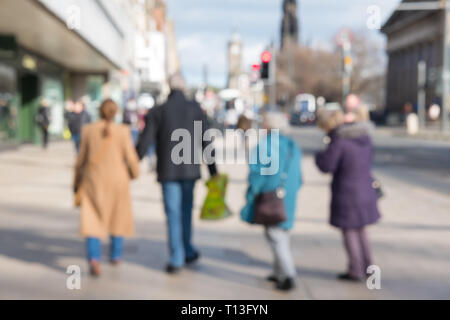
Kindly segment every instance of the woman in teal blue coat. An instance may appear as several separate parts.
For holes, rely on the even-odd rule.
[[[250,157],[249,187],[246,196],[246,204],[241,213],[241,217],[244,221],[252,224],[254,221],[253,216],[255,199],[258,194],[274,191],[283,184],[281,177],[285,176],[284,187],[286,193],[284,200],[286,211],[286,220],[278,225],[272,226],[265,226],[265,234],[274,254],[274,273],[267,279],[276,282],[276,288],[283,290],[289,290],[295,287],[296,270],[290,249],[289,238],[289,231],[293,228],[295,220],[297,194],[302,185],[301,164],[301,151],[295,142],[287,136],[280,134],[278,129],[283,129],[288,126],[286,116],[280,113],[269,112],[264,117],[263,126],[269,133],[262,138]]]

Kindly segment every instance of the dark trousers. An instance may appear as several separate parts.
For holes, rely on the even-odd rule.
[[[81,140],[81,134],[79,133],[73,133],[72,136],[72,141],[74,142],[75,148],[77,153],[79,153],[80,144]]]
[[[48,147],[48,143],[49,137],[48,129],[44,128],[42,128],[42,144],[43,148],[47,149],[46,148]]]
[[[343,232],[344,244],[348,257],[349,262],[348,273],[352,276],[362,278],[367,274],[367,268],[372,264],[371,251],[365,228],[359,229],[344,229]]]

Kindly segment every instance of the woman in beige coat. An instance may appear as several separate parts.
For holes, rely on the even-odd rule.
[[[81,224],[80,231],[82,236],[86,238],[87,248],[87,257],[90,265],[91,275],[100,276],[101,244],[99,240],[111,236],[111,251],[110,256],[112,264],[118,264],[121,258],[123,249],[123,237],[128,237],[134,235],[134,226],[129,185],[130,180],[138,177],[139,171],[139,161],[133,145],[129,127],[113,123],[118,108],[115,102],[109,99],[100,106],[100,114],[101,120],[95,123],[87,125],[83,128],[80,151],[75,168],[74,188],[81,208]]]

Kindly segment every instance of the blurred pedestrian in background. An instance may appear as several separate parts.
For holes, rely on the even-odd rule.
[[[69,99],[65,101],[64,108],[64,117],[68,126],[70,114],[74,112],[75,108],[75,103],[73,100]]]
[[[366,232],[366,226],[376,223],[381,218],[377,206],[377,195],[373,185],[373,179],[371,171],[373,156],[373,146],[366,127],[351,125],[344,125],[346,116],[340,111],[323,111],[319,113],[318,126],[327,133],[330,142],[326,150],[316,154],[316,164],[322,172],[334,174],[331,186],[332,194],[330,224],[342,230],[345,248],[348,256],[349,263],[347,272],[338,276],[340,280],[360,281],[365,278],[368,266],[372,265],[372,259],[370,247]]]
[[[90,265],[91,275],[100,276],[101,245],[100,239],[110,236],[111,240],[111,246],[110,259],[112,264],[118,264],[122,258],[124,237],[131,237],[134,233],[134,226],[129,185],[130,180],[138,177],[139,171],[139,161],[132,142],[130,130],[127,126],[115,124],[114,119],[118,109],[115,102],[109,99],[102,103],[100,110],[100,121],[87,125],[83,128],[79,155],[75,167],[74,189],[76,193],[76,200],[81,207],[81,224],[80,231],[82,236],[86,238],[87,256]]]
[[[248,154],[247,150],[249,150],[249,140],[247,134],[246,136],[246,132],[252,128],[252,122],[249,118],[244,115],[241,115],[238,120],[237,127],[237,129],[242,131],[239,132],[241,141],[241,145],[240,147],[244,149],[246,158],[248,159]]]
[[[148,112],[154,105],[155,104],[151,104],[151,108],[147,103],[147,105],[139,106],[138,111],[138,125],[139,133],[141,134],[144,130],[147,124],[146,121]],[[156,157],[155,153],[156,147],[155,145],[150,145],[148,150],[147,155],[149,162],[149,166],[150,172],[152,172],[156,171]]]
[[[361,105],[361,101],[359,97],[355,94],[351,94],[347,96],[345,103],[345,122],[347,123],[351,123],[355,121],[355,116],[358,109]]]
[[[252,125],[252,121],[247,117],[245,115],[241,115],[238,120],[237,125],[237,129],[243,130],[245,132],[250,129],[251,129]]]
[[[49,127],[51,122],[51,118],[49,102],[48,103],[47,99],[43,98],[38,109],[36,116],[36,121],[41,130],[42,134],[42,145],[45,150],[48,146],[49,138]]]
[[[193,156],[201,151],[197,146],[201,146],[204,150],[210,144],[203,141],[194,141],[194,122],[199,121],[202,125],[201,139],[208,128],[208,123],[206,117],[198,103],[187,100],[183,92],[185,85],[183,76],[178,73],[170,77],[169,81],[171,92],[166,103],[155,107],[149,111],[144,131],[141,135],[137,147],[139,158],[143,159],[147,154],[149,146],[156,144],[157,164],[157,170],[158,180],[162,186],[164,206],[167,218],[168,236],[170,252],[170,260],[165,271],[172,274],[177,272],[186,264],[193,263],[199,259],[199,253],[192,244],[192,215],[194,188],[196,180],[200,179],[200,165],[195,163],[191,157],[189,164],[184,162],[176,164],[172,158],[172,152],[175,146],[179,145],[178,141],[173,141],[172,136],[175,130],[180,129],[189,134],[191,143],[187,146],[191,149],[181,151]],[[211,176],[215,176],[217,172],[216,166],[212,160],[208,167]]]
[[[257,223],[255,209],[258,198],[262,195],[276,192],[278,196],[282,198],[285,209],[285,220],[275,225],[265,225],[265,235],[273,253],[274,259],[273,273],[267,279],[276,283],[276,288],[282,290],[289,290],[295,288],[296,269],[292,255],[290,245],[289,231],[293,228],[295,220],[297,194],[302,185],[301,162],[301,151],[295,142],[283,134],[279,134],[279,139],[271,139],[271,130],[277,129],[282,130],[288,127],[288,121],[284,114],[272,112],[264,114],[263,128],[269,130],[267,136],[263,137],[251,156],[248,190],[246,196],[246,204],[241,213],[242,219],[249,223]],[[268,155],[272,161],[278,161],[279,167],[275,174],[267,175],[263,174],[263,168],[269,168],[274,163],[264,163],[261,158],[261,151],[263,155]]]
[[[127,103],[124,109],[123,116],[123,124],[125,124],[129,126],[130,127],[133,141],[134,144],[136,144],[138,139],[139,133],[139,118],[137,104],[135,99],[130,99]]]
[[[73,104],[73,110],[68,113],[67,117],[68,121],[68,125],[71,135],[72,140],[74,144],[77,154],[80,148],[81,136],[82,128],[87,124],[91,123],[91,117],[87,111],[85,105],[83,101],[80,100]]]
[[[225,127],[228,129],[236,129],[238,123],[239,117],[237,110],[233,107],[230,108],[226,110],[225,119]]]
[[[10,118],[10,110],[9,103],[7,99],[0,99],[0,131],[3,131],[7,133],[9,130],[8,122]]]

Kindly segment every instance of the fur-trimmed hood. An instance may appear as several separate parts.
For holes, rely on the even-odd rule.
[[[339,127],[336,131],[336,135],[341,138],[357,139],[358,138],[367,136],[371,136],[374,130],[374,125],[370,122],[357,122],[359,123],[346,124]]]

